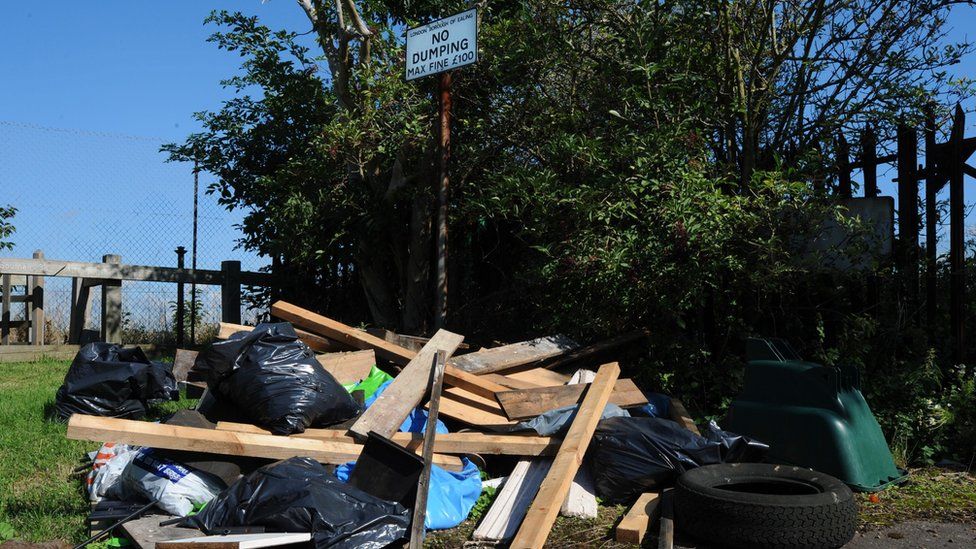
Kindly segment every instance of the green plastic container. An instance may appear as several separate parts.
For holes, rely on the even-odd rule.
[[[799,360],[797,355],[785,342],[773,340],[752,340],[749,346],[750,360],[746,368],[744,390],[731,404],[726,424],[730,431],[751,437],[770,445],[769,462],[795,465],[810,468],[839,478],[857,491],[877,491],[904,480],[908,473],[897,468],[879,425],[860,392],[860,373],[853,367],[834,368]]]

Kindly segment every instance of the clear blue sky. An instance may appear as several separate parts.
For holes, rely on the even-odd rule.
[[[201,23],[212,9],[238,10],[257,15],[268,26],[306,32],[310,26],[295,0],[172,0],[165,2],[124,1],[56,2],[6,2],[0,13],[0,125],[0,164],[0,202],[12,201],[22,209],[17,219],[19,248],[12,255],[24,256],[39,246],[64,259],[91,260],[108,251],[116,251],[136,262],[170,261],[172,247],[189,242],[187,218],[192,202],[188,167],[163,163],[157,147],[164,141],[177,141],[199,128],[191,113],[216,108],[228,94],[217,85],[219,80],[235,73],[240,59],[205,41],[214,28]],[[234,232],[229,228],[210,235],[210,242],[218,242],[209,263],[232,255]],[[976,28],[976,9],[958,8],[951,21],[957,38]],[[958,68],[959,75],[976,76],[976,54]],[[137,223],[130,218],[152,214],[162,220],[172,212],[179,220]],[[214,224],[232,224],[240,214],[214,214]],[[12,123],[72,130],[68,133],[8,126]],[[976,134],[976,115],[969,115],[969,135]],[[99,226],[83,222],[94,218],[95,211],[101,211]],[[126,222],[119,226],[103,221],[107,215]],[[65,223],[49,228],[51,215]],[[152,240],[153,252],[143,251],[145,240]],[[976,201],[975,185],[967,192],[971,201]],[[894,186],[883,182],[882,191],[890,191]],[[120,135],[151,139],[126,139]],[[91,135],[101,131],[111,136]]]
[[[223,0],[169,0],[162,2],[104,0],[85,2],[58,0],[51,2],[5,2],[0,17],[0,73],[0,120],[25,122],[45,126],[156,137],[177,141],[196,128],[191,113],[214,107],[225,95],[216,83],[235,72],[238,59],[205,41],[215,28],[202,22],[212,9],[238,10],[259,16],[270,27],[303,31],[310,28],[305,15],[294,0]]]

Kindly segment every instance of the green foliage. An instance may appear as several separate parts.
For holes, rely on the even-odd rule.
[[[15,231],[15,228],[9,220],[15,216],[17,209],[9,205],[5,207],[0,206],[0,250],[7,249],[12,249],[14,245],[9,239]]]
[[[830,156],[836,137],[872,119],[882,129],[934,97],[965,93],[970,85],[947,70],[971,49],[967,42],[940,49],[951,2],[829,2],[785,4],[771,11],[763,3],[693,1],[638,3],[609,0],[506,2],[481,6],[479,64],[455,72],[449,228],[449,327],[474,341],[519,340],[558,330],[586,341],[641,327],[652,332],[651,344],[624,363],[647,388],[676,393],[703,416],[720,417],[741,384],[743,339],[757,334],[790,338],[804,355],[827,364],[852,363],[863,371],[868,399],[905,462],[934,460],[971,434],[959,426],[972,401],[966,380],[945,376],[947,348],[929,343],[898,275],[884,258],[868,257],[870,238],[852,238],[845,251],[816,245],[829,226],[858,237],[865,231],[830,197],[834,174]],[[372,0],[335,4],[315,0],[309,13],[314,38],[266,28],[254,17],[217,11],[207,20],[217,28],[210,41],[241,59],[240,72],[223,83],[236,93],[214,111],[197,114],[204,131],[165,148],[175,160],[194,160],[218,179],[210,188],[227,207],[245,210],[243,246],[273,259],[286,298],[355,324],[367,322],[409,333],[427,333],[431,325],[435,168],[433,78],[404,83],[402,29],[463,7],[455,2],[387,3]],[[837,270],[824,263],[840,256],[861,270]]]

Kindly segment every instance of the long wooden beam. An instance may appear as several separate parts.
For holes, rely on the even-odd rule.
[[[514,549],[542,549],[583,459],[584,455],[605,407],[609,400],[620,371],[618,363],[609,363],[601,366],[594,380],[590,385],[573,421],[555,457],[552,465],[510,547]]]
[[[553,455],[558,449],[561,440],[557,438],[517,434],[489,434],[477,432],[457,432],[437,435],[434,445],[434,451],[443,454],[472,454],[495,455],[528,456],[532,457]],[[308,438],[355,443],[355,439],[347,434],[347,430],[308,428],[305,432],[290,436],[296,438]],[[218,430],[272,435],[269,430],[250,424],[220,421],[216,424]],[[409,449],[416,451],[423,448],[423,434],[396,432],[390,438],[395,442]]]
[[[313,351],[326,353],[350,351],[358,349],[300,329],[294,328],[300,340],[307,344]],[[251,326],[222,322],[220,322],[217,339],[225,340],[230,338],[233,334],[242,331],[251,331],[255,328]]]
[[[451,363],[457,368],[473,374],[487,374],[505,371],[561,356],[577,348],[577,344],[566,336],[556,335],[531,340],[482,350],[457,357]]]
[[[272,315],[290,322],[295,325],[357,349],[373,349],[379,357],[404,366],[418,354],[415,352],[324,316],[283,301],[278,301],[271,306]],[[506,387],[463,371],[455,367],[451,358],[445,370],[444,381],[448,385],[465,389],[485,398],[494,399],[495,392],[508,389]],[[451,416],[445,411],[445,416]]]
[[[615,531],[616,542],[640,545],[648,529],[656,520],[660,512],[660,495],[655,492],[648,492],[641,495],[619,523]]]
[[[194,270],[165,267],[102,263],[93,263],[47,259],[34,259],[0,258],[0,272],[7,274],[18,275],[62,277],[72,277],[108,280],[123,280],[177,283],[181,282],[208,285],[221,285],[224,278],[222,271],[198,269]],[[272,276],[266,273],[250,272],[240,272],[242,285],[271,286]]]
[[[281,459],[297,456],[311,457],[323,463],[340,464],[356,459],[361,449],[361,445],[345,440],[324,440],[299,437],[284,437],[263,432],[241,432],[225,430],[207,429],[74,414],[68,422],[67,438],[76,440],[113,441],[142,446],[239,456]],[[438,455],[434,462],[453,470],[461,470],[461,462],[452,456]]]
[[[363,446],[351,442],[270,435],[188,427],[139,421],[74,414],[69,420],[67,430],[67,439],[103,442],[108,441],[148,447],[201,452],[205,453],[274,459],[285,459],[298,456],[305,456],[327,464],[341,464],[357,460]],[[457,472],[463,468],[460,458],[436,454],[433,461],[440,466]]]
[[[463,336],[444,330],[439,330],[434,335],[394,379],[373,403],[355,422],[350,429],[351,434],[365,439],[371,431],[388,438],[394,434],[413,409],[421,403],[429,388],[428,382],[435,357],[443,350],[445,358],[453,353],[463,340]]]

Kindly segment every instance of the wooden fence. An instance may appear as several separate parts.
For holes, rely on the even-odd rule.
[[[41,347],[44,343],[44,277],[68,277],[73,279],[69,318],[68,344],[79,344],[91,313],[92,303],[91,289],[101,285],[101,324],[98,339],[109,342],[122,343],[122,296],[121,285],[123,280],[168,283],[176,283],[178,296],[183,297],[183,284],[221,285],[221,321],[238,324],[241,320],[241,286],[271,286],[272,276],[266,273],[242,272],[240,261],[222,261],[220,270],[193,269],[122,264],[120,255],[104,255],[102,263],[91,263],[45,259],[42,251],[36,251],[31,259],[0,258],[0,291],[2,295],[2,316],[0,320],[0,344],[8,346],[11,329],[26,326],[29,344]],[[26,320],[11,321],[11,307],[16,303],[24,303]],[[12,295],[11,290],[13,286],[23,286],[27,289],[23,295]],[[178,324],[182,324],[182,315],[178,315]],[[178,325],[178,340],[182,332]]]

